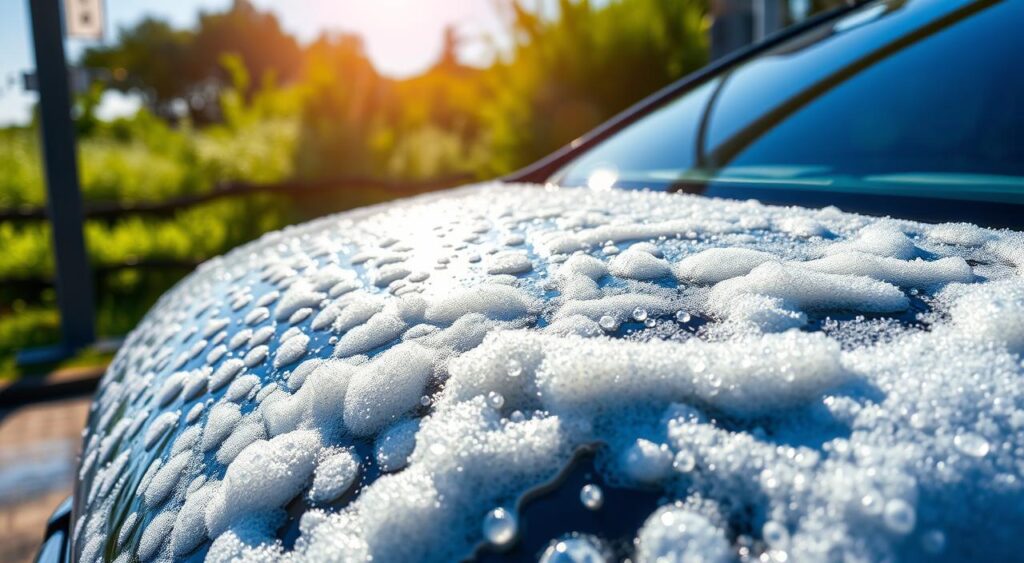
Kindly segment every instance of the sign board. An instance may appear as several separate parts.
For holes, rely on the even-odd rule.
[[[104,28],[103,0],[64,0],[65,18],[65,29],[67,37],[90,39],[102,39]]]

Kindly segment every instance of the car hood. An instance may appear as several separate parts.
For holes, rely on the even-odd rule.
[[[126,340],[97,391],[87,430],[75,499],[74,552],[79,559],[405,560],[542,555],[521,546],[553,546],[546,553],[611,553],[644,561],[672,555],[723,561],[766,554],[814,561],[837,556],[877,559],[925,554],[1010,556],[1024,520],[1024,386],[1020,385],[1024,344],[1024,241],[1020,234],[960,224],[931,225],[841,213],[662,193],[489,183],[358,210],[272,233],[203,265],[164,296]],[[523,524],[532,498],[557,488],[580,455],[591,455],[589,466],[561,509],[595,515],[575,529]],[[603,501],[619,491],[623,508],[650,499],[636,521],[619,527]]]

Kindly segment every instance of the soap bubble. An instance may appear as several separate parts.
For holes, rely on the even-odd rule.
[[[696,460],[692,453],[685,450],[680,450],[675,456],[673,462],[673,468],[677,471],[683,473],[687,473],[693,470],[696,465]]]
[[[990,446],[987,440],[981,436],[971,432],[959,434],[954,437],[954,444],[960,451],[966,455],[977,458],[984,457],[990,451]]]
[[[523,370],[521,362],[515,359],[510,359],[507,364],[507,372],[510,377],[517,377],[522,374]]]
[[[902,499],[891,499],[886,504],[884,509],[883,520],[887,528],[892,532],[903,535],[912,531],[916,523],[916,511],[909,503]]]
[[[515,517],[512,513],[501,507],[498,507],[489,512],[485,518],[483,524],[483,533],[487,540],[492,544],[498,546],[504,546],[510,544],[516,537],[518,524]]]
[[[487,401],[489,405],[496,409],[500,409],[504,403],[504,397],[499,393],[494,391],[490,391],[487,396]]]
[[[599,326],[606,331],[610,332],[616,330],[618,324],[612,316],[608,315],[604,315],[600,317],[598,322]]]
[[[592,484],[587,484],[582,487],[580,493],[580,500],[585,507],[591,510],[597,510],[602,507],[604,499],[602,490],[598,485]]]
[[[774,548],[783,548],[787,547],[790,540],[790,535],[788,529],[780,522],[773,520],[768,520],[762,528],[762,537],[767,544]]]
[[[638,307],[633,310],[632,314],[632,318],[636,321],[641,322],[645,321],[648,317],[648,313],[644,308]]]
[[[687,311],[683,310],[679,310],[675,316],[676,320],[680,323],[689,323],[692,317]]]

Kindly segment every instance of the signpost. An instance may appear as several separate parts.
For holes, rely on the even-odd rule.
[[[56,361],[95,341],[93,280],[85,248],[83,229],[83,207],[79,184],[68,75],[64,49],[60,0],[29,0],[39,96],[40,123],[47,190],[47,207],[52,233],[52,242],[56,267],[56,289],[61,321],[62,343],[55,349],[31,351],[19,357],[19,361],[27,363]],[[89,10],[99,5],[99,0],[67,0],[68,5],[74,4],[77,11],[68,10],[70,14],[76,14],[80,21],[70,26],[89,33],[102,32],[102,14],[100,10]]]
[[[714,22],[711,29],[711,59],[714,60],[760,40],[783,27],[784,4],[788,5],[787,0],[711,0],[711,11]]]

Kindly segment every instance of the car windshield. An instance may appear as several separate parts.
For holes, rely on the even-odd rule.
[[[692,88],[610,137],[556,173],[551,181],[570,186],[703,190],[706,186],[724,183],[761,188],[858,194],[919,196],[948,200],[1024,203],[1024,74],[1020,56],[1024,51],[1024,2],[895,0],[870,4],[731,67]]]

